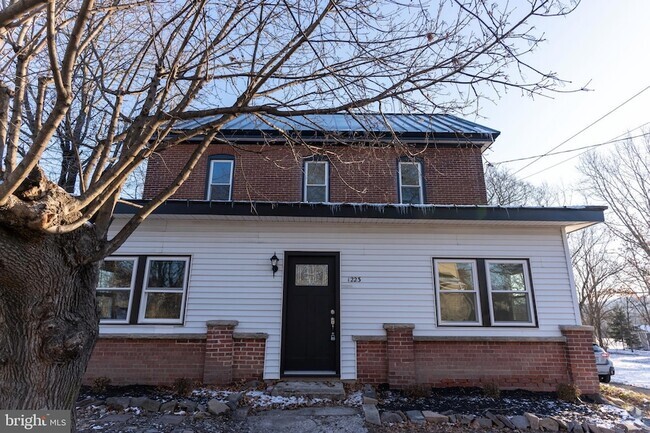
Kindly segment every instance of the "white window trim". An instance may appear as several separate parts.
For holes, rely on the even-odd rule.
[[[104,261],[124,261],[131,260],[134,262],[130,285],[129,288],[118,287],[114,288],[110,287],[97,287],[96,291],[129,291],[129,300],[127,310],[126,319],[122,320],[116,319],[100,319],[100,324],[128,324],[130,320],[134,294],[135,290],[135,285],[138,268],[138,262],[139,258],[136,256],[116,256],[104,258]]]
[[[423,179],[422,166],[421,162],[417,161],[400,161],[398,166],[399,170],[398,169],[399,198],[400,204],[407,204],[403,202],[402,186],[410,187],[419,187],[419,204],[424,204],[423,183]],[[418,185],[402,185],[402,165],[416,165],[418,170]]]
[[[447,326],[462,326],[460,327],[470,326],[474,327],[483,325],[481,310],[481,298],[478,275],[478,265],[476,260],[466,259],[444,258],[446,259],[434,259],[434,286],[436,301],[436,309],[438,325]],[[441,313],[440,291],[440,285],[438,267],[438,262],[447,263],[472,263],[472,273],[474,288],[473,292],[476,296],[476,303],[475,307],[476,311],[477,321],[467,322],[443,321]],[[445,291],[445,293],[468,293],[468,291],[462,291]]]
[[[307,200],[307,191],[309,186],[318,187],[325,187],[325,201],[321,202],[311,202],[312,203],[329,203],[329,171],[330,167],[329,165],[329,161],[325,160],[307,160],[304,164],[304,169],[303,202],[311,203]],[[309,164],[325,164],[325,183],[317,184],[309,184],[308,182]]]
[[[144,277],[142,284],[142,290],[140,302],[140,308],[138,320],[138,324],[183,324],[185,313],[185,306],[188,289],[190,258],[186,256],[175,257],[171,256],[149,256],[146,261]],[[183,279],[182,296],[181,300],[180,317],[177,319],[171,319],[167,318],[161,319],[145,319],[147,293],[182,293],[176,288],[157,288],[149,290],[147,286],[148,284],[148,277],[151,261],[185,261],[185,274]]]
[[[485,275],[487,287],[490,316],[492,326],[522,327],[527,327],[536,326],[533,304],[533,296],[530,276],[528,268],[528,262],[524,260],[487,259],[485,259]],[[530,321],[526,322],[514,321],[496,321],[494,316],[492,296],[493,291],[491,285],[491,279],[489,266],[494,263],[517,264],[522,264],[524,276],[524,282],[526,289],[526,294],[528,298],[528,305]],[[513,291],[494,290],[495,293],[513,293]]]
[[[233,184],[234,172],[234,161],[230,159],[220,159],[217,158],[210,160],[210,167],[208,187],[207,200],[212,201],[218,201],[223,202],[232,201]],[[216,163],[230,163],[230,179],[228,184],[222,183],[212,183],[213,168]],[[213,185],[228,185],[229,189],[228,200],[220,200],[212,199],[211,194]]]

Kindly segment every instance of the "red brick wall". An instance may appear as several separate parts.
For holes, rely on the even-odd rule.
[[[569,372],[573,383],[585,394],[597,394],[599,391],[599,382],[595,365],[595,357],[592,346],[593,340],[593,328],[588,326],[568,326],[560,328],[567,341],[567,355],[569,366]]]
[[[197,339],[143,339],[121,338],[99,338],[96,344],[84,377],[84,383],[92,385],[94,379],[101,377],[110,377],[112,385],[125,385],[134,384],[153,385],[172,384],[176,378],[185,378],[193,380],[202,381],[204,368],[205,346],[205,340]]]
[[[438,341],[414,341],[415,369],[415,383],[424,384],[439,387],[479,387],[489,383],[496,383],[501,389],[514,389],[519,388],[542,391],[554,391],[559,383],[569,383],[566,360],[565,343],[559,342]],[[387,341],[357,341],[357,372],[359,381],[372,384],[389,383],[388,376]]]
[[[234,350],[233,331],[237,325],[237,321],[208,321],[207,324],[205,367],[203,377],[203,382],[207,384],[226,383],[230,383],[233,379],[233,354]]]
[[[357,339],[357,370],[358,380],[372,384],[389,383],[392,388],[401,388],[415,384],[424,384],[439,387],[479,387],[489,384],[495,384],[502,389],[525,389],[537,391],[555,391],[559,384],[574,384],[585,394],[597,394],[599,386],[592,346],[592,330],[588,327],[561,327],[566,341],[541,339],[537,341],[444,339],[412,339],[409,345],[409,328],[386,324],[387,337],[385,341]],[[410,359],[414,359],[414,374],[411,373]]]
[[[416,341],[415,346],[416,370],[417,382],[440,387],[463,386],[482,386],[489,383],[495,383],[502,389],[514,389],[518,388],[541,391],[555,391],[559,383],[569,383],[564,343],[558,342],[510,342],[488,341]]]
[[[387,342],[373,340],[371,341],[357,341],[357,380],[363,383],[375,384],[388,383],[388,360],[386,352]]]
[[[399,389],[412,385],[417,382],[416,369],[416,364],[413,335],[413,325],[406,325],[384,324],[384,329],[386,330],[387,338],[388,380],[392,388]]]
[[[202,200],[206,198],[206,184],[209,155],[227,154],[235,156],[235,171],[233,187],[233,199],[237,201],[301,201],[303,176],[302,167],[302,158],[312,155],[308,149],[283,146],[240,145],[236,147],[225,145],[211,145],[195,170],[173,198]],[[360,146],[354,147],[335,146],[326,148],[321,152],[330,158],[330,201],[336,202],[394,203],[398,202],[397,165],[398,158],[406,153],[393,147],[378,147]],[[432,148],[412,150],[423,163],[426,190],[425,199],[428,204],[486,204],[484,177],[480,150],[475,148]],[[168,185],[187,160],[193,146],[185,143],[154,156],[149,160],[143,198],[150,198]]]
[[[234,324],[209,322],[206,339],[158,338],[100,338],[97,342],[84,377],[84,384],[91,385],[97,377],[110,377],[112,385],[171,385],[177,378],[184,378],[206,384],[227,384],[237,380],[261,379],[263,376],[266,339],[266,334],[256,334],[239,338],[233,335]]]
[[[265,353],[265,339],[239,339],[235,338],[233,352],[233,380],[260,380],[263,376]]]

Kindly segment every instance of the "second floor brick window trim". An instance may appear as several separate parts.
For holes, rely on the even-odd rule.
[[[321,159],[310,159],[304,161],[303,201],[315,203],[329,202],[329,161]]]
[[[232,199],[234,168],[234,158],[227,156],[219,156],[215,157],[211,157],[209,163],[208,181],[207,196],[207,200],[214,201],[231,201]]]
[[[398,179],[399,187],[399,198],[401,204],[424,204],[424,191],[422,165],[421,162],[409,160],[410,161],[399,161]]]

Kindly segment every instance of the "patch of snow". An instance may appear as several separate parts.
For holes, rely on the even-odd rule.
[[[634,420],[634,416],[633,418],[626,410],[616,406],[610,405],[601,405],[599,408],[600,411],[606,413],[613,414],[620,417],[621,419],[626,420]]]
[[[363,402],[363,392],[361,391],[356,391],[348,396],[346,400],[344,400],[343,404],[347,406],[351,406],[356,407],[361,406]]]
[[[131,412],[135,414],[136,415],[140,415],[142,411],[141,410],[140,408],[136,407],[129,407],[125,409],[125,412]]]
[[[610,356],[615,368],[615,375],[610,379],[614,383],[618,383],[630,385],[642,388],[650,389],[650,351],[635,351],[614,349],[609,351]]]
[[[214,390],[203,388],[192,390],[191,397],[200,398],[214,398],[218,400],[225,400],[227,396],[233,392],[221,390]]]
[[[268,408],[279,409],[328,404],[332,403],[331,399],[313,398],[298,396],[300,397],[292,396],[287,397],[281,396],[272,396],[262,391],[250,391],[245,394],[249,401],[250,406],[253,408]]]

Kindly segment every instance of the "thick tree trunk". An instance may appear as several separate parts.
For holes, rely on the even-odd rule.
[[[36,409],[73,410],[84,373],[98,333],[98,318],[95,296],[98,273],[97,263],[84,264],[98,242],[94,230],[90,225],[65,235],[48,235],[27,229],[19,229],[0,224],[0,409]]]

